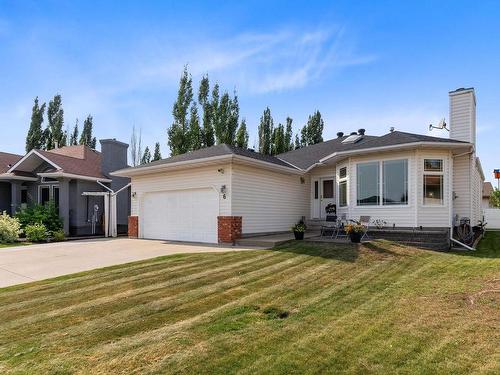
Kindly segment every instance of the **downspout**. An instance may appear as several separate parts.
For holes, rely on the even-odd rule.
[[[469,250],[473,251],[477,250],[476,249],[465,244],[453,238],[452,232],[449,233],[451,233],[450,235],[450,239],[451,241],[460,245],[464,247]]]

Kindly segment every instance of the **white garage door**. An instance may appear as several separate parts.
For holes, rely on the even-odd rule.
[[[207,189],[186,190],[148,193],[144,195],[142,222],[143,238],[156,239],[217,243],[217,218],[219,210],[219,196],[215,190],[207,188]]]

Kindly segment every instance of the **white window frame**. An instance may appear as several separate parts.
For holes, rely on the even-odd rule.
[[[381,208],[386,209],[403,208],[407,208],[411,206],[410,201],[410,166],[411,162],[409,157],[395,157],[391,158],[387,158],[375,160],[370,160],[360,161],[355,163],[356,173],[356,179],[355,183],[356,188],[355,197],[355,208],[375,208],[379,209]],[[408,198],[406,204],[383,205],[383,201],[384,196],[383,193],[384,186],[383,185],[383,162],[388,161],[395,161],[398,160],[406,160],[407,172],[407,192]],[[379,173],[378,178],[379,182],[378,186],[379,194],[379,203],[375,205],[358,205],[358,185],[357,180],[358,176],[358,172],[357,168],[358,164],[365,164],[367,163],[378,163],[378,167]]]
[[[42,198],[41,193],[42,188],[48,188],[49,190],[49,200],[53,200],[54,199],[54,195],[53,190],[54,192],[54,187],[56,187],[59,189],[60,189],[59,184],[51,181],[50,183],[44,182],[43,182],[39,185],[38,186],[38,204],[42,204],[41,199]]]
[[[422,160],[423,165],[422,182],[422,189],[421,202],[422,206],[427,207],[442,207],[446,206],[445,201],[445,182],[446,184],[445,175],[445,168],[446,170],[445,161],[445,157],[424,157]],[[441,204],[425,204],[425,176],[442,176],[441,193]],[[441,171],[426,171],[425,166],[426,160],[441,160]]]
[[[337,178],[337,204],[338,208],[345,208],[349,206],[349,171],[348,165],[344,164],[340,165],[339,165],[338,169]],[[345,182],[346,190],[346,203],[345,205],[341,205],[340,198],[341,197],[340,192],[340,185]],[[346,176],[341,178],[340,175],[340,170],[342,169],[345,168],[346,172]]]

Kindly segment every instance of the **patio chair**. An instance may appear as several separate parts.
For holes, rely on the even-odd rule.
[[[368,234],[368,233],[370,226],[371,216],[360,216],[359,224],[365,227],[365,232],[364,232],[362,237],[361,240],[365,239],[369,240],[370,238]]]
[[[348,235],[345,230],[344,226],[348,223],[347,216],[345,213],[343,213],[337,223],[337,230],[335,235],[335,239],[342,238],[346,238],[349,236]]]
[[[334,234],[337,228],[337,216],[335,215],[328,215],[327,214],[326,219],[327,224],[321,226],[321,236],[323,236],[325,231],[332,231]]]

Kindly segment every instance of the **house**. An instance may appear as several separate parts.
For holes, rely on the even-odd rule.
[[[492,184],[488,181],[483,183],[482,192],[482,207],[483,209],[492,207],[490,201],[491,194],[492,194],[494,190]]]
[[[241,237],[286,231],[301,218],[311,221],[325,220],[327,204],[336,204],[337,215],[357,220],[362,215],[385,220],[390,228],[451,228],[459,218],[468,217],[474,225],[481,217],[481,195],[484,178],[480,162],[476,155],[476,100],[473,88],[450,91],[450,138],[442,138],[396,131],[380,136],[366,135],[364,129],[345,135],[339,132],[337,138],[275,156],[266,156],[253,151],[222,144],[132,168],[116,171],[112,175],[130,177],[132,185],[129,236],[142,238],[210,242],[232,242]]]
[[[127,167],[127,153],[128,145],[113,139],[102,139],[100,152],[83,145],[62,147],[47,151],[41,150],[32,150],[23,156],[5,153],[0,153],[0,210],[13,214],[24,207],[35,203],[46,204],[49,200],[53,200],[63,221],[63,227],[66,235],[77,235],[100,234],[102,230],[102,224],[104,201],[103,196],[83,196],[83,192],[105,192],[107,187],[115,191],[129,183],[129,179],[125,177],[110,176],[111,172]],[[129,191],[117,196],[117,215],[118,231],[127,232],[127,218],[130,212],[130,200]]]

